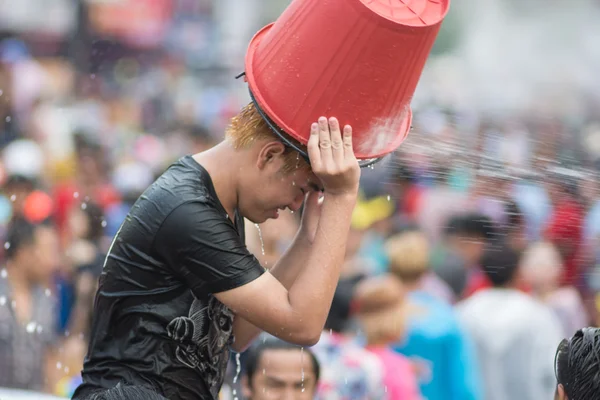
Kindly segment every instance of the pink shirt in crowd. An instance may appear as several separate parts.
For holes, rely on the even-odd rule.
[[[367,349],[378,357],[382,363],[385,371],[384,382],[388,396],[388,400],[420,400],[421,398],[416,378],[410,361],[405,357],[386,347],[382,347],[368,346]]]

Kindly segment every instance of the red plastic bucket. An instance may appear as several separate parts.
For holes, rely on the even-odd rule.
[[[361,160],[381,157],[395,150],[409,133],[412,116],[410,102],[449,5],[449,0],[294,0],[276,22],[265,27],[256,34],[250,44],[246,58],[245,73],[250,90],[259,106],[274,123],[290,136],[305,145],[308,141],[310,124],[323,115],[337,117],[341,124],[353,125],[355,155]]]

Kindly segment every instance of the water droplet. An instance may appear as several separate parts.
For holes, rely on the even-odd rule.
[[[12,300],[11,303],[11,308],[14,309],[16,308],[17,304],[15,300]]]
[[[289,213],[294,214],[294,211],[292,210],[289,211],[291,212]]]
[[[389,194],[387,197],[387,201],[390,201],[391,200],[391,196]]]
[[[11,117],[9,116],[8,115],[5,119],[6,122],[10,122],[11,121]]]
[[[262,373],[264,376],[266,373],[266,369],[263,368]]]
[[[95,77],[95,74],[91,74],[90,77],[91,79],[95,79],[96,75]]]
[[[10,247],[10,242],[5,242],[4,247],[5,249],[9,249]]]
[[[0,271],[0,277],[4,279],[6,278],[8,274],[7,275],[7,270],[5,268]]]
[[[265,255],[264,243],[261,230],[258,224],[255,224],[256,229],[257,228],[259,236],[259,239],[261,243],[261,247],[262,255]]]
[[[68,330],[66,330],[64,334],[65,337],[69,337],[70,335],[70,331]]]
[[[101,223],[102,228],[103,227],[106,227],[107,225],[107,221],[105,220],[104,219]]]
[[[240,353],[236,353],[236,358],[235,356],[236,362],[236,375],[235,375],[233,380],[233,384],[236,384],[237,381],[241,372],[241,363],[240,358],[241,354]],[[235,392],[234,393],[235,395]]]
[[[82,203],[81,205],[81,209],[84,210],[88,209],[87,208],[87,203]]]
[[[62,369],[62,364],[61,362],[57,362],[56,364],[56,368],[58,369]]]
[[[0,88],[0,96],[2,96],[3,92]]]
[[[36,329],[36,331],[39,335],[40,334],[43,332],[43,327],[39,325],[38,325]]]
[[[51,295],[51,290],[47,288],[46,290],[45,288],[45,293],[46,297],[50,297]]]
[[[16,199],[16,195],[14,194],[10,196],[10,199],[13,203]]]
[[[301,354],[301,366],[302,364],[301,371],[301,384],[302,388],[301,391],[303,392],[305,391],[304,382],[305,378],[304,365],[304,348],[302,347],[300,348]]]
[[[34,333],[36,329],[37,325],[36,323],[32,321],[27,324],[26,329],[27,333]]]
[[[75,192],[73,195],[74,198],[78,198],[79,196],[79,192]]]
[[[0,296],[0,306],[4,306],[6,304],[7,300],[5,296]]]

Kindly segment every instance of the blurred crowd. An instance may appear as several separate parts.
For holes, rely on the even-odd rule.
[[[354,212],[343,273],[321,341],[311,349],[300,349],[263,336],[250,351],[232,359],[222,399],[266,399],[279,391],[293,391],[296,398],[349,399],[551,399],[556,385],[554,358],[559,342],[585,326],[600,325],[600,116],[591,109],[573,120],[562,116],[484,115],[473,111],[423,103],[416,112],[412,133],[398,151],[363,173],[360,200]],[[36,56],[18,36],[0,40],[0,234],[2,238],[0,270],[0,387],[21,388],[68,397],[77,386],[87,345],[94,296],[106,253],[129,209],[155,177],[181,156],[205,150],[222,138],[223,129],[247,98],[238,94],[244,83],[235,81],[232,70],[194,72],[182,58],[163,54],[147,58],[113,54],[91,73],[83,73],[72,58]],[[294,238],[302,213],[282,213],[280,218],[260,225],[246,224],[248,246],[266,268],[273,266]],[[112,47],[94,47],[106,55]]]

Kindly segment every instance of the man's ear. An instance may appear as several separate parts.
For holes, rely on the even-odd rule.
[[[277,141],[271,141],[264,144],[258,153],[257,166],[260,169],[264,169],[268,164],[272,162],[278,157],[284,154],[285,150],[285,146],[281,142]]]
[[[240,382],[241,386],[241,390],[243,398],[246,399],[251,400],[252,398],[252,392],[247,375],[243,375]]]

